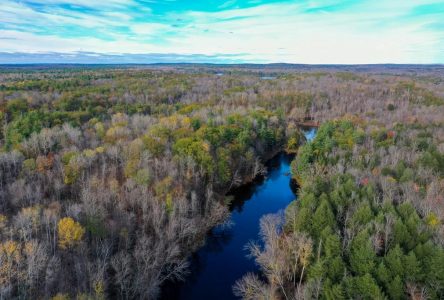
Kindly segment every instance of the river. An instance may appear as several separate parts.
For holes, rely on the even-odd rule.
[[[162,299],[175,300],[198,300],[237,299],[232,292],[232,287],[236,281],[249,272],[259,273],[259,269],[253,259],[247,257],[248,251],[244,248],[248,241],[259,240],[259,222],[261,217],[267,214],[275,213],[283,209],[297,197],[291,187],[290,163],[293,157],[281,153],[266,163],[268,172],[266,176],[233,191],[232,195],[234,199],[230,207],[232,226],[217,226],[210,231],[207,237],[205,245],[192,255],[190,259],[190,274],[186,279],[186,281],[168,285],[163,291]],[[305,132],[305,136],[309,140],[313,139],[316,130],[312,129]]]

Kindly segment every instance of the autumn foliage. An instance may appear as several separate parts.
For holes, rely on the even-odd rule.
[[[58,222],[58,244],[60,248],[64,249],[68,249],[80,243],[85,232],[85,230],[80,224],[69,217],[65,217]]]
[[[244,279],[267,297],[300,299],[302,291],[310,291],[326,299],[355,298],[369,291],[389,297],[442,298],[442,272],[438,270],[444,234],[444,130],[444,85],[442,67],[365,66],[357,68],[297,66],[182,66],[178,67],[52,66],[0,67],[0,299],[94,298],[153,299],[159,297],[160,287],[171,279],[184,279],[187,269],[187,257],[200,245],[208,230],[223,220],[229,213],[225,193],[265,172],[264,161],[280,151],[297,154],[292,169],[302,186],[298,201],[290,206],[284,219],[277,220],[286,228],[283,235],[268,231],[271,248],[251,248],[265,267],[268,283],[253,275]],[[306,144],[301,126],[307,124],[322,124],[315,142]],[[251,291],[246,285],[238,285],[238,292]],[[273,229],[273,222],[265,222],[262,229]],[[403,267],[397,275],[394,266],[400,261]],[[263,80],[264,75],[275,79]]]

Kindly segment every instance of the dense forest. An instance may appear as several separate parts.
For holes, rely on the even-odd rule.
[[[297,153],[292,164],[292,175],[300,187],[298,198],[286,210],[284,215],[265,216],[260,224],[263,242],[249,246],[264,275],[247,274],[237,282],[233,292],[246,299],[443,299],[444,294],[444,70],[439,67],[350,67],[230,66],[125,66],[3,67],[0,72],[0,298],[106,299],[156,299],[165,281],[185,279],[187,274],[187,257],[203,243],[207,231],[227,217],[229,199],[227,192],[265,172],[264,162],[280,151]],[[318,134],[312,142],[305,143],[301,127],[319,125]]]
[[[267,280],[263,281],[256,274],[248,274],[238,281],[234,289],[236,293],[246,299],[444,299],[444,293],[444,129],[444,116],[441,78],[430,79],[429,88],[418,84],[423,80],[401,81],[390,89],[390,78],[358,105],[354,97],[331,101],[331,108],[337,111],[339,102],[350,103],[342,116],[339,112],[335,118],[326,117],[314,140],[300,147],[292,166],[292,176],[300,184],[299,197],[286,210],[284,215],[267,215],[261,221],[261,234],[265,246],[254,243],[249,244],[250,252],[260,266]],[[331,111],[326,110],[319,115],[329,115]],[[361,93],[366,93],[365,87],[361,87]],[[367,82],[377,83],[370,77]]]

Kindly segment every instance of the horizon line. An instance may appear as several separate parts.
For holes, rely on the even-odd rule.
[[[112,66],[142,66],[165,65],[200,65],[223,66],[246,66],[250,65],[255,66],[277,66],[281,65],[290,66],[349,66],[358,66],[444,66],[444,63],[394,63],[390,62],[384,63],[351,63],[347,64],[337,63],[303,63],[281,62],[260,63],[248,62],[176,62],[170,61],[172,62],[13,62],[9,63],[1,62],[0,66],[27,66],[50,65],[57,66],[55,65],[80,66],[84,65],[99,66],[103,66],[107,65]]]
[[[214,53],[210,54],[198,53],[156,53],[152,52],[144,53],[108,53],[81,51],[69,52],[12,52],[0,51],[0,65],[173,65],[190,65],[194,64],[211,65],[256,65],[260,66],[273,65],[319,66],[374,66],[378,65],[409,66],[415,65],[420,66],[443,66],[444,62],[430,62],[424,63],[420,62],[374,61],[335,61],[329,62],[312,60],[308,62],[294,60],[287,60],[282,57],[282,61],[270,59],[265,59],[255,58],[246,53]]]

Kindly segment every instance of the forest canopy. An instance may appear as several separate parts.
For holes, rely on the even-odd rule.
[[[187,272],[187,257],[202,244],[208,230],[225,219],[228,213],[226,192],[264,173],[264,163],[281,150],[296,154],[292,166],[292,175],[300,186],[297,200],[286,209],[284,217],[268,216],[261,223],[265,246],[252,245],[252,252],[265,276],[260,279],[250,274],[239,281],[235,288],[237,294],[247,299],[266,297],[278,299],[340,298],[441,299],[444,295],[444,177],[444,71],[438,68],[394,69],[387,67],[360,70],[335,68],[245,67],[193,66],[158,67],[2,68],[0,74],[0,298],[15,298],[97,299],[106,298],[158,298],[162,284],[173,279],[183,279]],[[305,126],[319,126],[316,138],[307,144],[302,133]]]

